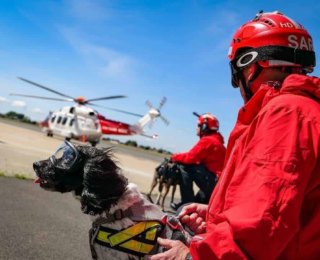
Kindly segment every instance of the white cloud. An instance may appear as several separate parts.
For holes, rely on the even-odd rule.
[[[136,78],[137,70],[140,70],[144,65],[131,56],[116,50],[104,44],[106,36],[105,32],[96,34],[102,23],[106,22],[105,20],[119,15],[119,10],[114,9],[112,5],[109,1],[97,0],[65,0],[64,3],[62,12],[66,12],[70,15],[77,19],[77,23],[72,23],[66,24],[66,22],[57,26],[58,30],[65,39],[70,45],[90,67],[94,69],[99,75],[125,84],[128,82],[132,83]]]
[[[0,103],[5,103],[9,101],[5,98],[0,96]]]
[[[100,73],[104,76],[110,77],[117,80],[125,81],[134,79],[135,71],[140,64],[133,58],[128,55],[122,53],[107,47],[102,46],[89,43],[82,40],[82,37],[78,36],[77,31],[65,27],[60,29],[62,34],[73,48],[91,65],[97,69],[99,73]]]
[[[132,75],[133,71],[133,63],[134,63],[133,59],[125,55],[107,48],[98,46],[91,45],[87,45],[83,51],[85,51],[87,55],[87,58],[89,58],[93,61],[100,63],[101,65],[99,69],[104,75],[113,77],[122,78],[125,74],[128,78],[128,76]]]
[[[45,113],[42,109],[38,108],[34,108],[30,109],[30,112],[41,114],[44,114]]]
[[[80,19],[87,20],[95,21],[99,20],[99,21],[103,20],[107,18],[111,15],[111,11],[103,6],[103,1],[83,0],[66,0],[65,2],[67,11],[72,15]]]
[[[23,101],[15,100],[17,101],[12,101],[11,106],[16,107],[20,107],[21,108],[26,107],[26,103]]]

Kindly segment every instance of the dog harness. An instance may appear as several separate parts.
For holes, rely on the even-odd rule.
[[[94,221],[92,227],[89,232],[90,246],[93,260],[98,258],[94,248],[94,243],[127,253],[141,257],[151,253],[157,246],[157,239],[164,227],[163,223],[157,220],[144,220],[119,231],[101,225],[132,216],[130,209],[124,211],[119,209],[112,214],[107,214],[106,217],[101,217]]]

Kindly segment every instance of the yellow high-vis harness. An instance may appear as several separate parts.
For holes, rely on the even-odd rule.
[[[93,259],[99,258],[95,249],[95,244],[136,256],[142,259],[147,255],[151,255],[156,253],[162,248],[157,243],[157,239],[160,235],[162,237],[178,239],[187,245],[190,243],[191,236],[185,232],[180,222],[176,217],[169,215],[164,215],[161,220],[147,219],[134,219],[134,213],[131,208],[124,210],[119,209],[112,213],[107,213],[103,216],[98,217],[92,224],[92,227],[89,232],[90,247]],[[123,219],[125,217],[130,218],[136,223],[121,230],[116,230],[109,227],[108,223]]]
[[[157,242],[157,238],[161,232],[163,228],[162,222],[158,221],[151,220],[149,221],[142,221],[127,228],[119,231],[100,225],[97,230],[93,231],[93,236],[90,240],[94,243],[130,254],[142,257],[150,253],[154,248]]]

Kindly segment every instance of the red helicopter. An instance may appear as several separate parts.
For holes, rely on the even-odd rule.
[[[147,124],[152,125],[156,118],[161,118],[163,122],[168,126],[169,122],[166,118],[162,116],[160,111],[167,99],[164,96],[157,108],[154,108],[148,100],[146,103],[149,109],[145,115],[138,114],[114,108],[106,107],[92,103],[92,101],[108,100],[111,99],[124,98],[127,96],[121,95],[111,96],[89,99],[82,97],[75,98],[57,91],[21,77],[18,77],[18,79],[61,96],[62,98],[57,98],[20,94],[12,93],[9,95],[49,100],[69,102],[75,102],[76,104],[72,106],[66,106],[57,111],[51,112],[49,114],[45,120],[39,123],[39,125],[46,134],[46,135],[51,137],[55,135],[61,136],[69,140],[72,139],[80,140],[91,143],[94,147],[100,140],[102,135],[140,135],[155,139],[158,135],[148,135],[142,130]],[[87,105],[100,107],[114,111],[140,117],[140,118],[136,123],[132,125],[118,121],[112,120],[106,118],[95,110]]]

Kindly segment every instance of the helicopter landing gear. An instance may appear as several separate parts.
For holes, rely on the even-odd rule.
[[[65,139],[66,141],[70,141],[72,139],[70,137],[66,137]]]
[[[48,137],[53,137],[53,136],[52,132],[48,131],[47,134]]]

